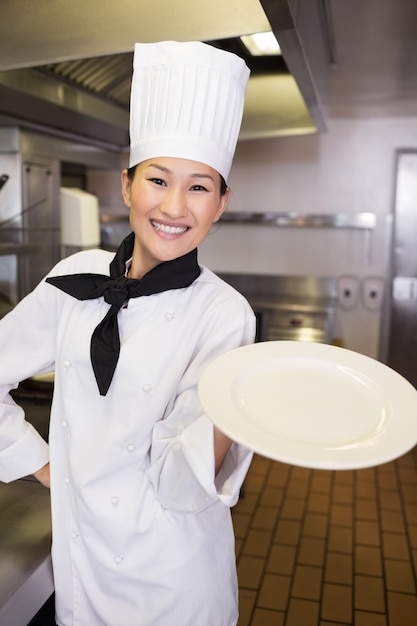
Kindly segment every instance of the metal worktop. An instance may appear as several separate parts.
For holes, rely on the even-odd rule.
[[[50,559],[51,533],[50,497],[48,489],[44,487],[32,476],[6,484],[0,482],[0,626],[26,626],[54,591],[53,586],[51,558]],[[47,441],[48,435],[51,398],[49,394],[23,388],[13,392],[14,399],[25,410],[27,418]]]
[[[53,592],[52,568],[50,556],[51,538],[51,527],[49,491],[33,478],[26,478],[8,484],[0,483],[0,626],[25,626],[46,601]]]

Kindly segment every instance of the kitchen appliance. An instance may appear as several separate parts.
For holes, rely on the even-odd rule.
[[[74,188],[60,187],[60,206],[62,256],[65,257],[80,250],[91,248],[96,248],[100,246],[100,228],[99,205],[97,196],[78,188]]]
[[[391,272],[391,288],[385,311],[385,332],[388,337],[387,344],[387,364],[406,378],[417,388],[417,229],[417,151],[400,151],[397,156],[397,163]]]
[[[284,276],[220,273],[220,277],[234,287],[247,298],[255,313],[257,321],[256,341],[267,341],[282,340],[303,341],[323,343],[331,343],[334,338],[333,334],[337,299],[337,280],[332,277]]]
[[[59,163],[57,159],[47,157],[44,152],[29,150],[27,138],[16,128],[1,128],[0,134],[0,317],[7,313],[14,305],[36,286],[43,277],[60,258],[60,248],[59,243],[60,231],[59,214],[57,210]]]

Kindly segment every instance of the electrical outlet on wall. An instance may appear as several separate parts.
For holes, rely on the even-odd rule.
[[[380,310],[384,295],[384,282],[381,277],[371,276],[363,279],[361,283],[361,298],[364,308],[373,311]]]
[[[339,277],[337,282],[338,300],[338,304],[341,308],[346,310],[355,308],[357,304],[358,300],[359,288],[359,282],[358,277],[351,275],[345,275]]]

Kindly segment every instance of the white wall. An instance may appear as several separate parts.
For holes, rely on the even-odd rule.
[[[128,160],[127,155],[122,155],[120,169],[114,170],[93,169],[89,168],[87,174],[87,181],[88,191],[98,197],[100,212],[104,214],[119,215],[123,216],[129,213],[123,202],[121,191],[121,172],[123,168],[128,166]]]
[[[216,271],[323,276],[357,275],[360,279],[367,276],[386,276],[390,255],[389,244],[392,225],[391,219],[395,178],[395,154],[398,149],[417,149],[417,117],[400,119],[330,120],[328,133],[312,136],[279,138],[270,140],[243,142],[238,147],[229,183],[233,194],[229,210],[264,212],[332,213],[355,214],[361,212],[376,213],[377,225],[372,235],[363,231],[341,230],[296,229],[228,224],[217,227],[200,248],[200,261]],[[336,334],[341,336],[345,347],[359,351],[374,357],[379,356],[380,313],[367,311],[360,302],[355,309],[348,311],[338,310]]]

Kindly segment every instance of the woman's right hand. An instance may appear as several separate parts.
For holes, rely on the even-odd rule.
[[[40,469],[34,473],[35,478],[43,485],[48,488],[50,488],[50,467],[49,462]]]

